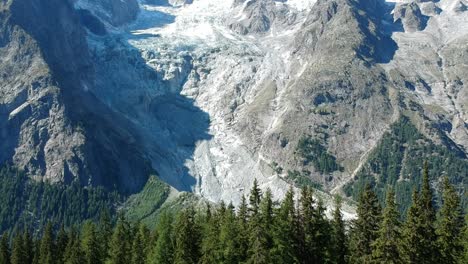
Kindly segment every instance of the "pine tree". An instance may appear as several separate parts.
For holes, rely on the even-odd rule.
[[[38,260],[40,264],[54,264],[56,259],[55,250],[55,246],[53,234],[53,227],[51,223],[49,222],[46,226],[45,230],[40,243],[39,254],[39,258]]]
[[[63,225],[61,225],[60,229],[57,235],[56,244],[56,253],[55,257],[60,263],[62,259],[63,260],[67,244],[68,244],[68,239],[67,234]]]
[[[149,263],[154,264],[173,264],[173,254],[174,250],[173,243],[172,218],[170,214],[164,211],[161,216],[158,224],[156,230],[158,237],[155,244],[154,248],[151,252],[149,259]]]
[[[423,241],[422,232],[424,232],[419,222],[421,217],[421,209],[419,205],[419,194],[415,189],[412,196],[412,203],[408,211],[406,221],[404,224],[402,234],[403,237],[401,245],[402,258],[406,261],[404,262],[413,264],[420,263],[422,259],[420,255],[421,254],[420,249],[422,246],[419,244]]]
[[[82,249],[81,244],[80,238],[75,230],[71,230],[68,237],[68,241],[64,256],[64,263],[67,264],[81,264],[86,263],[85,255]]]
[[[72,252],[73,248],[74,250],[75,240],[79,240],[77,237],[78,235],[75,227],[71,227],[69,231],[67,233],[67,244],[64,253],[62,261],[65,262],[71,257]],[[80,241],[79,241],[80,243],[82,242]],[[81,245],[80,246],[81,248]]]
[[[34,251],[35,245],[33,240],[31,234],[27,228],[26,229],[23,235],[23,247],[25,251],[24,254],[25,254],[25,258],[26,264],[30,264],[33,263],[34,255]]]
[[[251,188],[249,199],[250,205],[249,209],[251,213],[251,215],[257,215],[259,210],[260,203],[262,198],[262,193],[260,188],[259,188],[257,179],[254,179],[254,181],[252,189]]]
[[[40,247],[41,241],[39,240],[34,240],[34,253],[33,262],[31,263],[35,264],[39,264],[40,252]]]
[[[440,249],[441,256],[443,261],[448,264],[457,263],[463,253],[463,243],[462,239],[464,223],[463,214],[460,203],[460,199],[452,185],[449,182],[448,177],[444,177],[443,184],[443,205],[441,209],[438,223],[438,227],[436,231],[438,236],[438,245]]]
[[[416,191],[413,193],[412,204],[408,211],[407,219],[404,225],[403,232],[403,240],[401,244],[402,256],[406,263],[438,263],[439,254],[437,244],[437,238],[434,227],[436,214],[433,204],[433,198],[432,191],[430,187],[427,162],[424,164],[423,177],[421,187],[421,192],[419,195]]]
[[[377,197],[370,185],[367,184],[358,202],[357,213],[357,218],[353,222],[350,245],[351,259],[350,258],[351,263],[370,263],[372,258],[372,245],[378,236],[379,227],[381,220],[381,208]]]
[[[200,253],[200,242],[199,240],[200,236],[198,233],[199,230],[195,218],[195,212],[194,208],[190,207],[190,208],[183,210],[178,216],[175,223],[175,241],[174,260],[174,264],[194,264],[198,262]]]
[[[313,197],[311,189],[308,187],[304,187],[301,189],[301,193],[299,201],[300,207],[299,205],[300,231],[300,238],[299,257],[300,263],[316,262],[313,250],[313,234],[314,230],[313,223],[315,201]]]
[[[331,227],[325,216],[325,207],[320,199],[317,203],[313,196],[313,191],[309,186],[302,188],[300,202],[300,217],[302,232],[303,234],[301,238],[302,244],[300,251],[300,263],[326,263],[330,257],[330,243],[329,245],[330,239]]]
[[[257,200],[261,193],[255,180],[251,193],[250,201],[251,201],[250,209],[252,213],[249,223],[249,239],[248,258],[247,263],[252,264],[270,263],[270,257],[269,252],[271,248],[271,238],[269,234],[269,227],[271,223],[272,215],[272,208],[271,191],[268,190],[264,198],[259,200]]]
[[[314,211],[314,222],[313,226],[315,227],[314,234],[314,245],[316,257],[319,263],[329,263],[332,258],[331,254],[332,254],[331,238],[332,227],[325,214],[326,208],[323,203],[323,202],[320,198]]]
[[[345,223],[343,219],[343,215],[341,210],[342,206],[342,198],[338,196],[335,199],[335,208],[333,212],[332,230],[333,252],[333,263],[340,264],[346,264],[348,255],[348,243],[346,233],[346,228]]]
[[[10,254],[9,239],[9,235],[6,231],[4,234],[3,232],[0,242],[0,264],[10,264]]]
[[[138,224],[138,229],[133,241],[132,248],[132,263],[135,264],[146,263],[147,249],[149,241],[149,231],[145,225],[143,224]]]
[[[24,244],[22,234],[16,234],[14,238],[12,247],[11,258],[11,264],[23,264],[27,262],[26,249],[25,251]]]
[[[294,192],[292,188],[290,188],[282,202],[274,221],[273,232],[273,247],[271,251],[272,263],[298,263],[299,261],[297,257],[298,250],[297,231],[298,222],[295,210],[294,199]]]
[[[204,217],[204,222],[202,226],[203,233],[203,237],[201,245],[201,259],[200,261],[202,264],[219,263],[221,262],[221,257],[222,253],[221,251],[219,238],[220,228],[220,222],[223,215],[225,211],[225,206],[223,202],[216,214],[211,214],[211,207],[207,204],[207,211]]]
[[[427,162],[424,165],[423,177],[421,187],[421,192],[418,196],[416,192],[413,196],[413,203],[408,212],[407,220],[404,226],[402,249],[403,255],[407,263],[438,263],[439,253],[437,245],[437,238],[434,227],[435,223],[436,213],[433,204],[433,196],[429,181],[428,167]]]
[[[249,218],[249,211],[247,203],[247,201],[244,195],[243,195],[241,199],[241,202],[238,211],[237,223],[238,227],[238,231],[237,240],[239,244],[239,261],[243,263],[247,260],[247,255],[249,243],[248,239],[249,235],[249,229],[248,231],[249,226],[248,222]]]
[[[130,250],[130,227],[126,219],[121,214],[117,223],[110,241],[109,251],[109,255],[108,264],[126,264],[130,263],[131,259],[131,254],[129,254]]]
[[[101,248],[99,244],[98,236],[95,224],[90,221],[86,221],[83,227],[81,243],[81,247],[83,251],[84,263],[89,264],[96,264],[103,263],[100,250]]]
[[[109,247],[110,241],[113,233],[113,229],[110,214],[108,210],[103,210],[101,213],[99,222],[98,239],[99,237],[100,251],[101,251],[102,259],[108,259]]]
[[[219,243],[221,251],[221,263],[226,264],[236,264],[241,262],[240,245],[238,238],[239,238],[239,227],[234,210],[234,206],[230,203],[225,213],[222,217],[220,226]]]
[[[373,245],[374,249],[372,254],[375,263],[388,264],[403,264],[399,248],[399,244],[401,239],[401,224],[399,221],[399,215],[396,202],[395,201],[395,194],[392,188],[387,192],[386,202],[386,206],[383,213],[383,218],[377,238]]]
[[[462,234],[462,238],[463,244],[464,249],[462,254],[459,259],[459,263],[461,264],[465,264],[468,263],[468,214],[466,214],[465,217],[465,223],[464,230]]]

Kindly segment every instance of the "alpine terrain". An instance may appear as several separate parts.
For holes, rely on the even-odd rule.
[[[97,219],[101,208],[108,208],[112,215],[121,210],[132,220],[150,221],[165,208],[181,208],[187,203],[230,203],[238,207],[256,183],[261,190],[270,189],[273,201],[288,197],[290,188],[313,187],[315,195],[328,207],[327,216],[333,217],[333,195],[344,196],[343,213],[345,219],[355,218],[360,212],[355,203],[369,185],[383,205],[395,191],[398,213],[411,212],[411,192],[422,188],[423,164],[427,162],[428,185],[434,190],[436,207],[440,208],[445,175],[466,208],[468,201],[465,191],[468,185],[468,0],[80,0],[2,0],[0,4],[0,162],[2,166],[0,194],[1,231],[6,230],[23,222],[38,228],[50,218],[71,225],[89,218]],[[68,213],[76,214],[77,221],[67,218]]]

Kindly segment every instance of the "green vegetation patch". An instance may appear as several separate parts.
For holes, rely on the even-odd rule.
[[[441,176],[448,176],[451,183],[455,185],[457,189],[461,194],[468,186],[468,159],[461,153],[450,149],[446,146],[436,144],[419,132],[407,117],[402,117],[400,120],[391,126],[391,130],[384,135],[379,144],[372,152],[369,157],[367,162],[353,180],[344,187],[344,192],[356,200],[366,184],[369,183],[373,186],[380,200],[383,201],[388,188],[391,186],[395,189],[397,202],[399,204],[401,212],[406,213],[411,201],[411,193],[414,188],[419,188],[419,183],[422,175],[421,168],[424,162],[427,161],[429,165],[429,174],[431,178],[431,182],[436,182]],[[462,195],[463,204],[466,209],[468,197]]]
[[[47,222],[62,223],[66,226],[80,225],[84,220],[90,219],[97,221],[102,212],[108,212],[112,215],[115,215],[116,205],[122,201],[122,197],[116,192],[111,192],[101,187],[83,187],[77,182],[67,185],[32,181],[22,172],[8,166],[0,169],[0,231],[23,229],[39,230],[43,228]]]
[[[286,178],[287,181],[294,184],[296,186],[301,188],[306,187],[311,187],[315,189],[322,190],[323,190],[323,185],[314,181],[308,176],[309,172],[306,171],[302,173],[296,170],[293,171],[288,171]]]
[[[341,171],[344,169],[336,162],[336,158],[326,151],[328,150],[323,146],[319,140],[308,137],[302,137],[299,141],[296,149],[296,153],[303,159],[303,164],[305,165],[312,164],[316,170],[323,174],[324,173],[331,173],[337,171]]]
[[[124,207],[125,213],[128,219],[132,221],[140,221],[150,216],[160,209],[163,204],[167,199],[169,195],[170,191],[170,187],[165,183],[160,180],[155,176],[151,176],[148,181],[143,190],[139,193],[132,195],[126,202]]]

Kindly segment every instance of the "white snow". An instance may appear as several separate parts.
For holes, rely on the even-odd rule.
[[[154,97],[167,92],[178,93],[194,101],[195,106],[208,113],[210,120],[209,133],[213,138],[197,141],[192,157],[184,161],[184,166],[197,181],[192,186],[192,191],[211,201],[231,201],[238,205],[243,194],[249,191],[255,177],[262,188],[270,188],[277,199],[283,197],[289,186],[270,168],[269,161],[263,157],[261,148],[256,149],[252,147],[253,142],[245,142],[239,135],[239,123],[243,122],[251,108],[250,103],[258,99],[267,83],[275,84],[275,89],[271,104],[274,111],[260,121],[265,125],[265,136],[276,128],[287,107],[283,102],[290,80],[307,66],[291,54],[291,47],[295,34],[305,20],[308,10],[316,1],[312,0],[290,0],[285,3],[291,10],[291,16],[297,16],[297,23],[288,26],[274,25],[269,34],[241,36],[228,28],[226,21],[243,17],[238,9],[232,9],[232,0],[195,0],[192,4],[179,7],[156,6],[140,3],[142,10],[136,22],[126,28],[113,32],[118,38],[127,37],[128,43],[140,51],[147,64],[163,76],[164,80],[177,83],[185,71],[190,73],[181,86],[157,87],[140,91],[142,95]],[[163,179],[178,178],[184,169],[171,164],[158,171]],[[151,135],[153,126],[160,129],[158,124],[149,123],[142,120],[148,130],[143,132]],[[152,150],[149,146],[150,157],[158,157],[158,150]],[[190,58],[191,65],[184,64],[186,56]],[[102,47],[101,43],[92,43],[94,47]],[[139,106],[128,105],[129,110]],[[131,93],[139,93],[133,89]]]
[[[185,165],[198,182],[193,187],[193,191],[212,201],[226,200],[238,203],[243,193],[249,190],[255,177],[263,188],[271,188],[275,197],[283,197],[289,186],[269,169],[265,170],[266,161],[261,158],[261,154],[251,153],[232,126],[238,121],[228,121],[226,110],[226,100],[237,101],[237,107],[242,109],[245,102],[252,101],[258,91],[255,85],[269,79],[278,79],[279,84],[285,85],[288,74],[289,55],[288,46],[294,34],[299,28],[300,24],[291,29],[275,28],[269,36],[262,37],[242,36],[236,34],[226,26],[226,20],[235,17],[242,19],[243,14],[232,8],[232,1],[216,0],[196,0],[193,4],[175,8],[141,4],[142,12],[139,19],[130,28],[130,34],[136,37],[129,37],[129,43],[143,52],[154,51],[160,56],[147,61],[151,66],[163,70],[171,67],[180,56],[189,55],[199,62],[194,67],[210,70],[209,76],[200,71],[201,80],[188,80],[182,89],[181,94],[194,99],[196,105],[209,114],[211,122],[210,131],[212,139],[198,142],[192,159],[186,160]],[[305,12],[316,0],[291,0],[286,3],[294,8]],[[240,83],[244,83],[238,95],[232,95],[233,89]],[[273,126],[278,118],[272,115],[271,120]],[[249,63],[243,63],[248,56],[253,60]],[[278,107],[278,116],[285,111]],[[252,67],[259,68],[260,72],[253,72]],[[196,68],[191,71],[197,72]]]
[[[407,78],[416,80],[421,79],[425,81],[430,88],[430,91],[423,87],[417,86],[414,95],[421,103],[439,107],[445,111],[449,119],[452,119],[452,124],[468,123],[468,113],[462,109],[464,103],[459,100],[450,87],[450,79],[447,78],[447,72],[451,65],[446,65],[446,60],[443,53],[445,49],[455,43],[459,43],[458,45],[467,44],[459,49],[468,48],[468,12],[455,12],[454,9],[459,0],[442,0],[435,3],[442,11],[437,15],[430,16],[426,27],[424,30],[411,33],[407,32],[397,32],[393,33],[392,37],[399,47],[393,59],[390,63],[382,65],[388,70],[397,69],[406,74]],[[465,141],[459,136],[467,133],[462,124],[455,127],[448,136],[457,143],[468,149],[468,145],[463,145]],[[420,61],[427,61],[427,63],[414,64],[415,57]],[[419,3],[420,6],[433,3]]]
[[[288,5],[300,11],[303,11],[311,8],[316,2],[316,0],[289,0],[285,3]]]

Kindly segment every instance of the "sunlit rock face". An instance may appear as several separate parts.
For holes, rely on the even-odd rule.
[[[423,118],[419,126],[423,131],[446,119],[457,126],[458,131],[447,132],[456,145],[466,148],[466,117],[446,112],[432,113],[434,107],[426,106],[424,95],[407,88],[407,82],[417,82],[418,78],[406,76],[410,71],[396,70],[394,65],[422,59],[402,54],[410,47],[401,42],[412,34],[430,34],[436,19],[447,23],[453,8],[443,1],[331,1],[208,1],[198,0],[188,5],[173,7],[166,5],[143,4],[141,14],[127,36],[128,43],[139,52],[147,65],[157,73],[157,85],[144,84],[145,104],[149,105],[161,94],[176,93],[193,101],[194,105],[206,114],[209,121],[207,136],[196,140],[191,156],[177,170],[157,163],[167,181],[174,182],[176,178],[188,179],[190,189],[211,200],[238,200],[243,193],[249,189],[253,178],[259,179],[263,186],[272,188],[277,196],[281,196],[287,185],[284,180],[288,170],[308,170],[313,180],[322,184],[325,190],[337,190],[351,178],[387,129],[406,110],[400,103],[402,98],[421,104],[426,111],[414,114]],[[322,174],[310,165],[304,165],[295,153],[298,141],[305,135],[320,139],[344,169],[330,174]],[[115,99],[114,107],[135,109],[134,103],[129,104],[120,99]],[[464,86],[457,87],[461,98],[466,98]],[[462,38],[468,32],[461,28],[455,37]],[[431,99],[434,104],[448,106]],[[133,98],[139,91],[131,90]],[[435,99],[441,95],[427,94]],[[457,19],[467,19],[463,13]],[[420,48],[416,53],[429,51]],[[428,57],[436,64],[436,57]],[[429,85],[438,85],[432,80]],[[122,87],[125,93],[131,92]]]
[[[211,201],[232,201],[237,204],[256,178],[262,186],[271,188],[276,198],[284,195],[290,185],[289,172],[298,172],[327,192],[336,192],[358,172],[389,126],[403,114],[410,117],[420,131],[437,143],[448,142],[465,154],[468,148],[466,71],[468,34],[466,1],[300,0],[195,0],[97,1],[77,0],[63,5],[67,19],[61,17],[54,30],[64,48],[41,56],[38,52],[20,51],[35,54],[48,70],[34,77],[54,84],[52,106],[48,105],[42,113],[48,120],[55,110],[54,129],[63,138],[54,140],[47,149],[36,142],[47,142],[35,118],[27,131],[23,122],[32,115],[29,106],[34,94],[34,78],[20,85],[26,78],[10,77],[2,91],[10,97],[3,105],[2,127],[12,126],[1,135],[15,140],[5,141],[2,160],[12,159],[38,176],[54,179],[79,178],[88,181],[112,182],[114,175],[120,184],[134,190],[145,180],[144,172],[151,169],[177,190],[194,192]],[[314,139],[328,155],[334,158],[340,169],[324,172],[311,163],[306,163],[298,153],[298,142],[305,137]],[[34,69],[32,62],[16,72]],[[113,169],[111,175],[103,176],[108,167]],[[68,76],[54,83],[56,76]],[[89,157],[103,160],[94,164]],[[52,165],[62,168],[50,171]],[[36,49],[48,49],[38,44]],[[82,120],[94,120],[81,125]],[[52,121],[43,121],[49,127]]]

